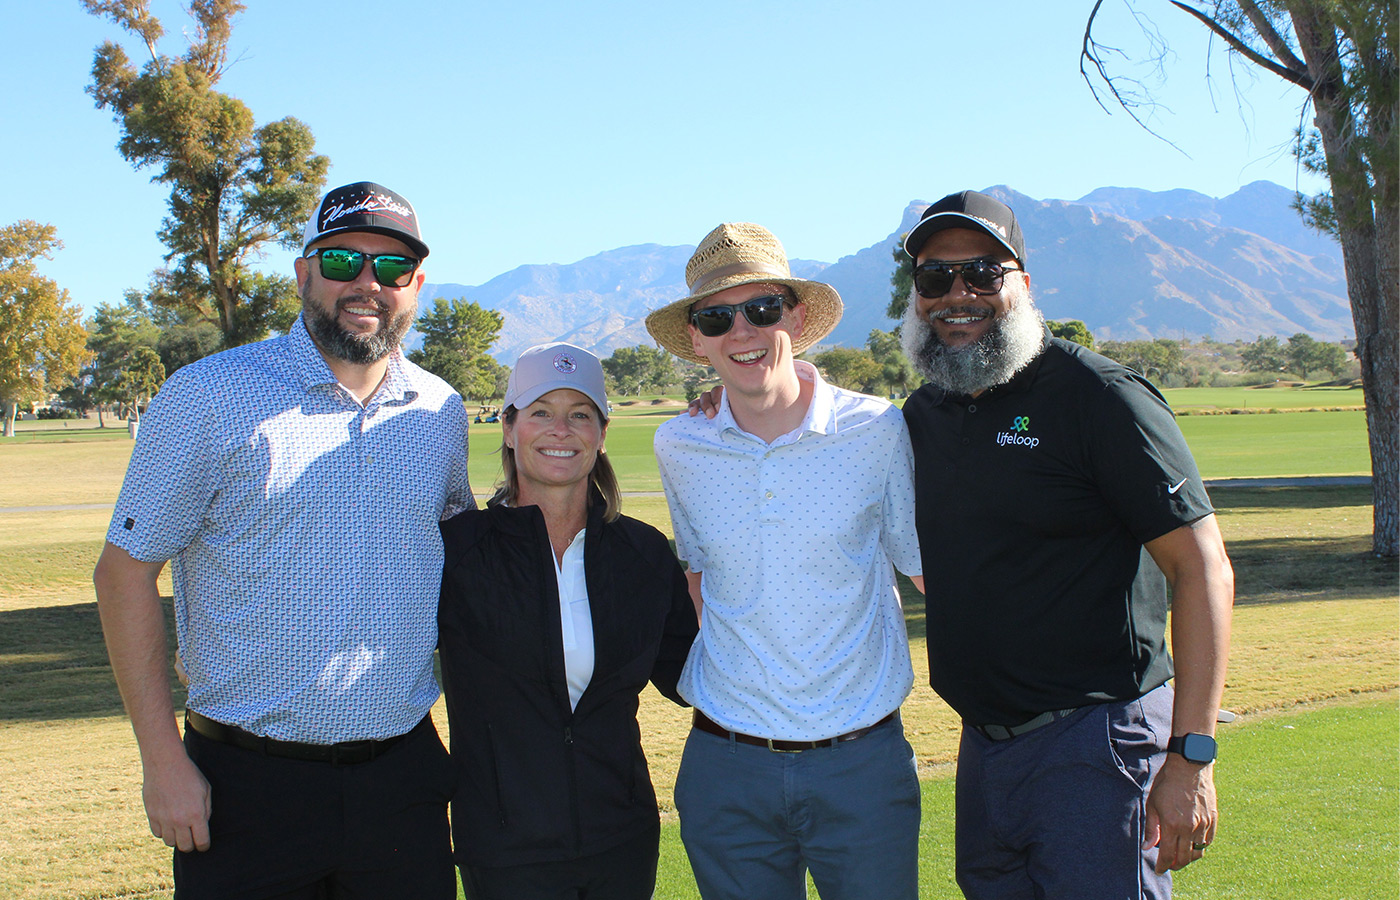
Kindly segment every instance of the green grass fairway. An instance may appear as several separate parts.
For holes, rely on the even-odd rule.
[[[1204,388],[1174,388],[1161,391],[1173,409],[1179,412],[1199,410],[1264,409],[1308,409],[1361,408],[1365,405],[1360,385],[1354,387],[1269,385],[1260,387]]]
[[[1371,469],[1364,411],[1337,411],[1333,412],[1303,412],[1240,416],[1182,416],[1176,420],[1193,452],[1204,478],[1222,478],[1310,475],[1366,475]]]

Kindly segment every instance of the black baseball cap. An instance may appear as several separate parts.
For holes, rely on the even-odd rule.
[[[333,189],[322,198],[304,231],[303,254],[315,242],[332,235],[349,232],[369,232],[383,234],[400,240],[422,259],[430,253],[420,234],[417,215],[411,203],[394,191],[372,182],[357,182]]]
[[[1025,269],[1025,253],[1023,236],[1014,213],[1007,205],[986,194],[968,190],[948,195],[926,209],[920,221],[907,235],[903,247],[908,256],[916,259],[923,246],[933,234],[948,228],[963,228],[980,231],[992,237],[1008,249],[1021,267]]]

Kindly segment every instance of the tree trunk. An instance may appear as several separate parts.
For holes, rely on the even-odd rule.
[[[1368,167],[1358,141],[1359,129],[1342,82],[1343,70],[1338,51],[1335,25],[1314,4],[1290,4],[1290,13],[1301,51],[1316,85],[1312,98],[1326,159],[1355,329],[1367,418],[1373,492],[1373,551],[1379,556],[1394,557],[1400,552],[1400,351],[1397,347],[1397,332],[1400,328],[1400,281],[1397,277],[1397,187],[1383,159]],[[1389,108],[1373,109],[1372,131],[1393,127]]]
[[[17,402],[11,401],[4,401],[4,412],[3,437],[15,437],[15,421],[17,413]]]

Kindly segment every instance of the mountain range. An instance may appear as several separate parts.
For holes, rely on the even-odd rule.
[[[1048,319],[1081,319],[1100,341],[1163,337],[1241,339],[1305,332],[1325,341],[1354,336],[1339,246],[1331,238],[1306,229],[1291,206],[1293,191],[1259,180],[1219,200],[1187,189],[1156,192],[1130,188],[1102,187],[1077,200],[1037,200],[1001,185],[985,189],[1015,209],[1025,235],[1033,295]],[[687,294],[683,269],[695,247],[642,244],[605,251],[571,264],[523,265],[478,286],[428,283],[420,294],[420,308],[429,308],[433,299],[461,297],[502,313],[505,325],[491,355],[509,365],[525,347],[552,340],[569,341],[605,357],[622,346],[654,345],[642,322],[648,311]],[[871,329],[891,330],[897,323],[887,318],[894,247],[929,205],[915,200],[906,207],[896,228],[882,239],[833,263],[797,259],[789,261],[795,276],[825,281],[838,289],[846,306],[843,320],[824,345],[863,346]]]

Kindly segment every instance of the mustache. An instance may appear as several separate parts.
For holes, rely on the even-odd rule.
[[[387,304],[375,297],[362,296],[343,299],[337,302],[337,309],[343,309],[348,306],[352,305],[359,306],[373,306],[381,316],[388,312]]]
[[[990,318],[994,316],[994,311],[988,307],[982,306],[961,306],[944,308],[928,313],[928,319],[945,319],[954,317],[973,316],[978,316]]]

